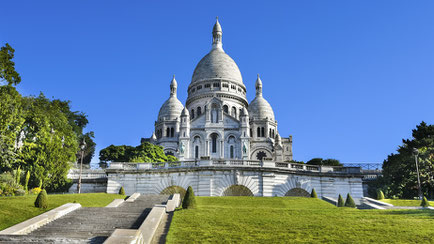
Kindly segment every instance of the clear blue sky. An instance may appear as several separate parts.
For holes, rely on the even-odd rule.
[[[0,30],[0,45],[9,42],[16,50],[16,68],[23,78],[17,89],[25,95],[38,95],[41,90],[46,96],[72,101],[72,108],[87,113],[90,123],[87,129],[95,131],[97,147],[96,160],[99,150],[111,144],[138,145],[141,137],[150,137],[160,107],[169,95],[169,85],[172,75],[177,74],[179,100],[184,103],[187,95],[186,91],[196,64],[210,50],[212,27],[218,15],[223,28],[223,48],[237,62],[248,90],[248,101],[253,99],[256,74],[260,72],[263,83],[264,96],[273,106],[281,136],[293,135],[293,151],[295,160],[308,160],[313,157],[336,158],[346,162],[363,161],[380,162],[401,144],[401,139],[409,137],[413,128],[423,120],[434,124],[434,1],[234,1],[227,1],[10,1],[1,4],[2,26]]]

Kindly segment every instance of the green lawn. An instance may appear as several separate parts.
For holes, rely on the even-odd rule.
[[[396,199],[398,200],[392,199],[384,199],[380,201],[382,201],[386,203],[389,203],[394,205],[395,206],[420,206],[421,202],[421,200],[404,200]],[[434,207],[434,201],[429,201],[430,205]]]
[[[283,197],[264,198],[260,197],[197,197],[198,209],[177,210],[174,214],[167,238],[167,243],[291,243],[295,242],[302,243],[412,243],[416,241],[420,243],[434,243],[434,211],[428,210],[361,210],[346,208],[338,208],[322,200],[309,198]]]
[[[116,198],[125,198],[125,196],[115,194],[97,193],[88,193],[84,194],[70,194],[48,195],[48,201],[49,207],[45,211],[34,207],[34,202],[36,198],[36,195],[13,197],[0,197],[0,231],[6,228],[43,213],[44,212],[50,210],[66,203],[73,202],[75,201],[85,207],[102,207],[107,205]]]

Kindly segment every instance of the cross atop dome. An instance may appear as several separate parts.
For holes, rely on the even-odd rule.
[[[213,49],[222,49],[222,29],[220,24],[218,20],[218,15],[216,18],[216,22],[213,28],[213,33],[212,31],[213,37],[213,46],[212,44]]]

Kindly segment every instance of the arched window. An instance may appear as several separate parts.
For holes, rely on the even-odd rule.
[[[197,107],[197,116],[200,116],[201,114],[201,107]]]
[[[241,119],[242,111],[242,109],[239,109],[239,119]]]
[[[218,123],[218,105],[216,104],[212,104],[211,113],[211,122],[214,123]]]
[[[261,129],[261,137],[265,137],[264,128],[263,126]]]
[[[231,159],[234,158],[234,148],[231,144],[230,149],[230,157]]]
[[[191,119],[194,119],[194,115],[195,117],[194,113],[194,109],[192,109],[191,112]]]
[[[212,143],[212,153],[216,153],[217,151],[217,139],[218,135],[217,134],[213,134],[211,135]]]
[[[166,137],[170,137],[170,128],[167,128],[166,131]]]
[[[253,136],[252,129],[250,129],[250,137],[252,137]]]
[[[228,113],[228,106],[226,105],[223,106],[223,111],[226,113]]]
[[[272,129],[270,127],[269,132],[269,137],[272,137]]]
[[[172,126],[171,131],[171,137],[174,137],[174,128]]]
[[[195,158],[198,159],[199,157],[199,146],[195,146]]]
[[[257,127],[257,137],[260,137],[261,135],[260,131],[260,127]]]

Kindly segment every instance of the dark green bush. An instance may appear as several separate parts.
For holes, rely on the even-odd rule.
[[[313,188],[311,192],[311,197],[314,198],[318,198],[317,194],[314,188]]]
[[[338,200],[337,207],[344,207],[344,201],[343,197],[339,194]]]
[[[429,207],[430,205],[430,204],[426,197],[423,197],[423,199],[420,206],[425,207]]]
[[[48,199],[47,194],[45,189],[43,189],[38,195],[34,204],[36,206],[34,207],[46,209],[48,206]]]
[[[125,195],[125,191],[123,187],[121,187],[119,191],[119,195]]]
[[[182,208],[185,209],[189,209],[194,208],[196,207],[196,203],[195,196],[193,190],[191,186],[188,187],[188,188],[185,196],[182,203]]]
[[[347,198],[345,202],[345,207],[357,208],[356,207],[356,205],[353,199],[349,193],[347,194]]]
[[[383,200],[385,198],[384,194],[382,190],[378,189],[377,192],[377,200]]]

